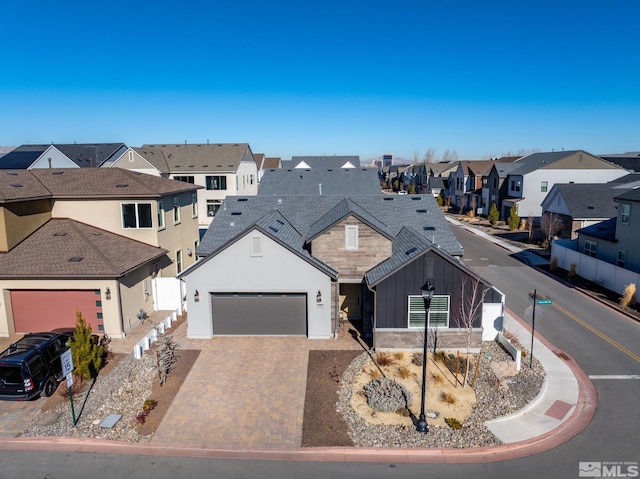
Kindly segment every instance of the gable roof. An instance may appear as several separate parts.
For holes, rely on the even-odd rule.
[[[555,163],[568,157],[576,154],[580,155],[580,161],[582,161],[583,155],[593,160],[598,161],[604,168],[606,164],[607,167],[616,168],[617,165],[610,164],[601,158],[593,155],[583,150],[570,150],[568,151],[534,153],[524,157],[511,164],[516,165],[515,169],[511,170],[509,174],[514,175],[525,175],[539,169],[548,167],[548,165]]]
[[[184,182],[154,176],[118,168],[70,168],[68,169],[51,169],[11,170],[0,172],[0,202],[7,202],[48,197],[55,198],[157,198],[163,195],[196,190],[202,187]]]
[[[153,261],[165,255],[167,250],[152,246],[70,219],[51,219],[8,252],[0,255],[0,278],[7,279],[49,278],[70,279],[93,278],[118,278],[142,265]]]
[[[609,183],[595,184],[572,184],[555,184],[554,187],[562,197],[573,219],[577,220],[586,219],[607,219],[617,215],[616,205],[613,199],[620,191],[613,188],[613,185]]]
[[[282,161],[282,167],[287,169],[300,168],[342,168],[346,163],[348,168],[360,168],[360,161],[359,156],[351,155],[346,156],[292,156],[291,161]]]
[[[432,176],[441,176],[446,173],[454,171],[458,168],[459,161],[452,162],[446,162],[428,163],[428,168]]]
[[[263,170],[270,169],[282,168],[282,162],[280,157],[265,157],[261,167]]]
[[[53,144],[57,149],[80,167],[99,167],[101,164],[110,159],[121,155],[127,148],[124,143],[99,143],[95,144]]]
[[[0,169],[26,169],[30,166],[48,149],[50,145],[22,145],[0,157]]]
[[[586,227],[580,229],[575,232],[579,234],[583,234],[608,241],[614,241],[617,239],[615,238],[617,217],[614,217]]]
[[[164,150],[152,148],[140,148],[134,147],[132,149],[147,161],[162,174],[169,174],[170,170],[163,151]]]
[[[338,220],[343,217],[339,211],[358,211],[361,217],[385,232],[392,238],[396,238],[401,229],[406,226],[412,229],[452,255],[461,257],[463,250],[431,195],[411,195],[395,196],[379,194],[342,197],[325,195],[319,196],[251,196],[247,197],[229,196],[225,199],[204,236],[197,251],[199,256],[208,256],[218,251],[271,211],[277,211],[284,217],[306,242],[311,235],[326,227],[331,218]],[[347,198],[349,200],[334,210],[332,209]],[[297,249],[301,246],[296,244],[291,246]]]
[[[364,168],[349,169],[337,168],[314,168],[312,169],[273,169],[265,170],[258,191],[258,195],[339,195],[382,194],[377,170]]]
[[[615,201],[640,201],[640,189],[639,187],[635,187],[623,193],[616,196],[614,197]]]
[[[157,145],[146,144],[141,147],[145,149],[162,150],[170,173],[182,173],[202,171],[236,172],[241,162],[250,150],[249,143],[210,144],[167,144]]]

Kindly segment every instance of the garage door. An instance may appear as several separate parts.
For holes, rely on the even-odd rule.
[[[99,333],[103,332],[102,310],[100,290],[11,290],[11,297],[12,309],[16,333],[21,333],[41,331],[49,331],[53,329],[64,327],[75,327],[77,309],[81,311],[85,320],[92,328],[93,332]]]
[[[213,323],[213,335],[307,335],[306,294],[262,293],[212,293]]]

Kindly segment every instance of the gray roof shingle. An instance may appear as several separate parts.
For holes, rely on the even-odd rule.
[[[142,149],[162,150],[170,173],[182,173],[202,171],[236,172],[249,147],[248,143],[224,144],[215,144],[167,144],[157,145],[146,144],[142,146]]]
[[[617,215],[616,205],[613,198],[621,192],[613,187],[614,185],[609,183],[597,184],[572,184],[558,184],[554,185],[563,199],[568,208],[573,219],[577,220],[584,219],[607,219]]]
[[[360,167],[360,158],[356,155],[347,155],[345,156],[292,156],[291,161],[282,161],[282,167],[287,169],[291,168],[295,168],[303,162],[311,168],[340,168],[347,163],[351,163],[356,168]]]
[[[323,168],[301,169],[266,169],[259,187],[258,195],[341,195],[339,196],[382,193],[380,186],[377,169],[357,168],[352,169],[332,168]]]

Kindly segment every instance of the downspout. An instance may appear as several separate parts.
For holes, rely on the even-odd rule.
[[[373,319],[371,323],[372,327],[372,332],[371,330],[372,338],[372,348],[376,351],[376,334],[375,334],[377,322],[377,303],[376,290],[369,287],[368,283],[365,281],[366,286],[367,284],[367,289],[372,292],[374,300],[373,301]],[[366,331],[365,334],[366,336]]]
[[[334,329],[333,333],[334,335],[334,339],[338,339],[338,325],[340,320],[339,315],[339,284],[337,276],[335,282],[333,283],[334,293],[333,292],[334,300]]]

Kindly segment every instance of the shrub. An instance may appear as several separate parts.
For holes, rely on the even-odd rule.
[[[551,271],[554,271],[558,269],[558,258],[554,256],[550,259],[549,268]]]
[[[156,400],[152,399],[146,399],[143,404],[143,411],[150,411],[155,408],[158,404],[158,402]]]
[[[622,306],[627,307],[633,306],[635,303],[636,286],[632,282],[625,287],[623,292],[623,296],[620,298],[619,302]]]
[[[423,353],[421,352],[415,352],[414,354],[413,352],[411,363],[417,366],[422,366],[423,362]]]
[[[457,399],[454,393],[450,392],[442,392],[441,395],[440,399],[444,402],[448,404],[455,404],[457,400]]]
[[[406,366],[400,366],[402,367],[398,368],[398,372],[399,376],[403,379],[407,379],[410,375],[411,374],[409,368]]]
[[[400,351],[393,353],[393,357],[397,360],[400,361],[404,359],[404,352]]]
[[[329,372],[329,375],[331,379],[338,383],[340,382],[341,376],[340,369],[336,366],[332,366],[332,367]]]
[[[377,367],[374,367],[369,369],[368,374],[374,380],[379,378],[382,377],[382,373],[381,372]]]
[[[515,203],[511,208],[508,220],[509,230],[513,231],[518,228],[520,221],[520,219],[518,215],[517,205]]]
[[[435,373],[431,373],[431,377],[434,383],[439,384],[440,384],[444,382],[444,378],[439,374]]]
[[[570,265],[570,269],[567,276],[569,280],[573,280],[577,275],[577,264],[575,263],[571,263]]]
[[[491,225],[491,226],[495,226],[499,219],[499,211],[498,211],[496,203],[493,203],[489,211],[488,216],[488,220]]]
[[[388,366],[392,364],[393,362],[393,358],[390,353],[386,352],[380,352],[376,354],[376,362],[377,362],[379,366]]]
[[[462,428],[462,424],[458,419],[451,417],[449,418],[445,418],[445,423],[450,427],[457,430]]]
[[[396,381],[388,378],[383,377],[372,381],[364,386],[364,391],[367,398],[368,405],[374,409],[384,412],[395,412],[402,407],[408,407],[411,401],[412,395],[405,387]]]

